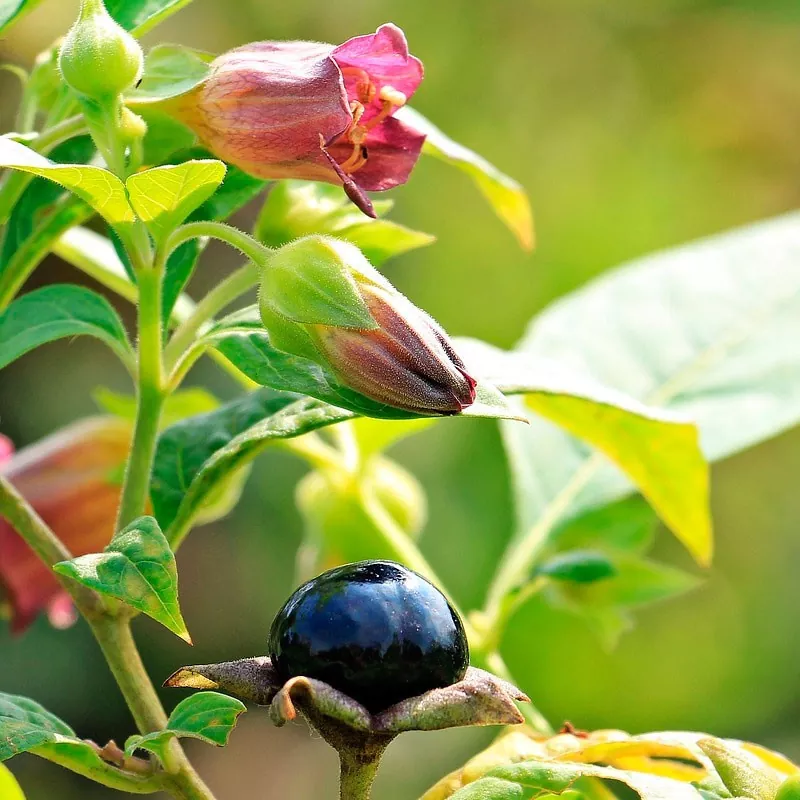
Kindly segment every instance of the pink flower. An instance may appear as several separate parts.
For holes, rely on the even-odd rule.
[[[262,178],[297,178],[342,184],[349,197],[368,215],[375,215],[365,191],[383,191],[406,181],[419,156],[425,136],[392,115],[414,94],[424,75],[421,62],[409,54],[405,34],[393,24],[384,24],[373,34],[353,38],[339,46],[306,42],[257,42],[232,50],[213,61],[209,77],[191,92],[166,102],[165,108],[194,130],[204,144],[220,158]]]
[[[109,542],[113,534],[120,493],[120,484],[131,436],[131,424],[115,417],[96,417],[73,424],[36,444],[14,453],[10,440],[0,435],[0,473],[8,478],[75,556],[101,551]],[[44,610],[54,626],[61,628],[70,626],[77,619],[69,597],[61,587],[51,570],[43,564],[25,542],[5,520],[0,517],[0,588],[4,590],[12,612],[11,625],[14,632],[22,631]]]

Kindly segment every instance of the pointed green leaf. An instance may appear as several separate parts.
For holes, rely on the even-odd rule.
[[[32,236],[46,214],[59,199],[65,195],[64,187],[44,178],[33,178],[15,204],[2,235],[2,249],[0,253],[0,274],[22,245]],[[90,136],[78,136],[64,142],[52,150],[49,155],[51,160],[60,163],[76,163],[85,164],[96,150]]]
[[[10,771],[5,767],[0,764],[0,797],[4,800],[26,800],[21,788]]]
[[[116,598],[151,617],[191,644],[178,602],[178,578],[174,555],[156,520],[151,517],[141,517],[116,534],[102,553],[86,555],[54,565],[54,571],[99,592]]]
[[[222,162],[215,160],[191,160],[181,164],[156,167],[130,176],[126,183],[131,204],[137,214],[144,222],[158,244],[162,244],[168,235],[216,191],[225,176],[226,168]]]
[[[36,702],[23,697],[0,693],[0,761],[4,761],[17,754],[28,751],[42,744],[59,741],[59,737],[75,738],[74,731],[67,725]]]
[[[533,217],[526,192],[518,182],[501,172],[481,156],[451,139],[419,112],[407,106],[397,111],[396,116],[426,136],[423,152],[451,164],[470,176],[489,202],[495,212],[511,231],[525,250],[532,250],[534,245]]]
[[[159,438],[151,487],[151,498],[156,515],[173,544],[182,533],[182,529],[192,520],[214,489],[228,476],[254,458],[266,445],[275,440],[293,437],[342,420],[352,418],[352,413],[296,394],[261,389],[224,405],[212,412],[187,419],[172,426],[163,432]]]
[[[467,364],[479,375],[485,375],[504,391],[524,395],[527,408],[596,448],[619,467],[641,491],[664,521],[698,561],[704,565],[710,562],[713,549],[713,538],[710,518],[708,465],[700,448],[697,428],[688,418],[673,411],[649,407],[635,399],[568,370],[550,360],[533,358],[522,353],[508,353],[473,340],[459,340],[458,347]]]
[[[357,246],[374,266],[379,266],[389,259],[418,248],[435,243],[435,237],[429,234],[414,230],[389,220],[376,219],[339,230],[335,235]]]
[[[300,392],[364,416],[393,420],[418,419],[422,416],[374,401],[342,384],[331,371],[309,359],[288,354],[274,347],[258,320],[255,308],[243,310],[220,322],[208,332],[205,341],[211,344],[235,366],[255,383],[283,391]],[[503,394],[490,381],[480,380],[476,389],[476,402],[455,417],[469,417],[521,419],[519,412],[510,406]]]
[[[0,136],[0,168],[11,168],[49,179],[69,190],[86,202],[113,226],[132,224],[135,220],[134,213],[128,202],[124,185],[113,173],[99,167],[76,164],[60,164],[53,162],[31,149],[5,136]]]
[[[87,335],[100,339],[119,355],[126,364],[130,364],[133,356],[123,325],[116,312],[106,299],[86,288],[68,284],[55,284],[32,291],[19,297],[0,313],[0,369],[25,353],[45,343],[68,337]]]
[[[105,0],[105,4],[109,12],[119,24],[137,35],[142,35],[189,4],[192,0]]]
[[[179,45],[163,44],[154,47],[149,51],[145,59],[142,83],[130,93],[129,101],[132,106],[160,101],[186,93],[205,80],[209,72],[209,65],[215,56],[211,54]],[[127,4],[130,0],[118,0]]]
[[[164,749],[170,740],[176,737],[186,737],[198,739],[209,744],[221,747],[226,745],[239,716],[246,711],[244,704],[235,698],[215,692],[200,692],[181,701],[173,711],[164,730],[142,736],[134,735],[125,742],[125,753],[131,757],[136,749],[148,750],[164,761]]]
[[[150,793],[158,789],[150,781],[150,776],[121,771],[102,759],[98,747],[90,742],[79,739],[71,728],[37,703],[27,698],[0,693],[0,763],[20,753],[28,752],[57,764],[103,785],[117,790],[137,793]],[[14,794],[7,795],[3,770],[0,766],[0,799],[5,800],[14,800]]]
[[[610,273],[550,307],[534,321],[518,349],[532,358],[549,359],[647,403],[668,407],[697,421],[706,458],[715,462],[800,424],[800,349],[793,344],[800,340],[800,214],[793,213],[640,259]],[[520,535],[559,507],[564,521],[632,493],[633,484],[609,464],[588,454],[585,446],[549,423],[531,414],[529,426],[503,429],[514,477]]]

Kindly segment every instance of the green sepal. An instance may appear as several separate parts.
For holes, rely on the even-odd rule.
[[[353,245],[330,237],[310,236],[285,245],[270,257],[263,271],[260,295],[260,305],[263,317],[273,312],[299,324],[317,324],[347,328],[374,329],[378,327],[359,291],[355,275],[370,275],[373,270],[360,251]]]

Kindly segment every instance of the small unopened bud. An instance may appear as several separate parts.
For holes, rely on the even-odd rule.
[[[137,41],[110,16],[101,0],[82,0],[79,17],[64,39],[59,58],[59,68],[66,83],[78,94],[100,100],[120,94],[133,86],[141,76],[143,64],[143,53]]]
[[[458,414],[475,402],[476,384],[440,326],[393,287],[353,245],[328,237],[311,236],[282,247],[266,265],[261,292],[261,316],[277,347],[314,360],[331,370],[342,383],[371,399],[392,407],[424,415]]]

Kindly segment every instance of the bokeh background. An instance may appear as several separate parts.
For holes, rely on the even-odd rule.
[[[479,151],[530,189],[540,242],[534,255],[523,254],[461,173],[424,160],[408,185],[396,191],[395,219],[437,235],[438,244],[389,263],[389,277],[455,334],[477,336],[504,347],[514,344],[530,318],[547,303],[628,258],[800,206],[800,4],[795,0],[434,0],[224,0],[199,0],[148,37],[217,51],[256,38],[306,38],[338,42],[390,20],[402,25],[428,73],[414,104],[455,138]],[[547,716],[586,728],[695,729],[762,741],[800,760],[800,493],[800,432],[785,435],[715,467],[713,493],[719,555],[701,590],[638,615],[638,628],[612,653],[605,652],[579,621],[532,603],[515,619],[504,650],[510,667]],[[157,681],[181,665],[262,653],[271,616],[292,588],[293,560],[302,532],[292,493],[304,468],[287,454],[268,452],[261,458],[238,509],[229,518],[196,531],[179,554],[184,612],[197,644],[193,650],[147,619],[136,623],[145,661]],[[422,543],[434,566],[464,606],[475,606],[513,524],[508,478],[494,422],[440,425],[398,446],[393,454],[422,480],[430,496],[430,520]],[[14,640],[0,623],[0,690],[32,695],[89,738],[125,740],[133,726],[85,625],[57,633],[41,621],[25,636]],[[258,712],[246,714],[226,751],[188,743],[191,754],[220,800],[336,798],[335,755],[301,725],[275,731]],[[45,347],[0,373],[0,429],[21,446],[94,409],[87,392],[100,383],[124,391],[124,375],[98,344],[83,340]],[[488,731],[404,735],[389,751],[375,793],[382,800],[411,799],[489,740]],[[0,60],[26,64],[69,26],[78,0],[49,0],[0,43]],[[21,757],[11,762],[31,800],[96,800],[113,794],[34,758]],[[212,248],[191,287],[197,297],[231,265],[228,253]],[[235,389],[212,365],[195,369],[190,380],[230,397]],[[13,78],[0,74],[0,123],[8,130],[17,90]],[[53,258],[41,267],[30,285],[80,277]],[[658,555],[691,569],[686,556],[662,532]]]

